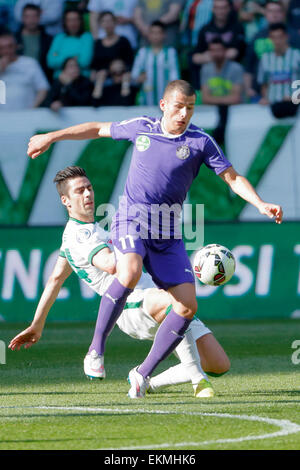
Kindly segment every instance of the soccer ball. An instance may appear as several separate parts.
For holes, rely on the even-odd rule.
[[[233,255],[229,249],[219,244],[209,244],[196,252],[193,263],[194,272],[197,278],[203,283],[208,285],[219,286],[224,284],[230,280],[234,273],[235,269],[235,260]]]

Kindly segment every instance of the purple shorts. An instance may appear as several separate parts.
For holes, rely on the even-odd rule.
[[[130,253],[138,253],[143,259],[144,265],[147,271],[151,276],[155,284],[160,288],[167,290],[171,287],[185,283],[193,283],[194,285],[195,280],[191,264],[182,239],[144,239],[137,236],[128,235],[118,238],[114,238],[114,229],[111,233],[112,237],[112,241],[115,249],[123,254]]]

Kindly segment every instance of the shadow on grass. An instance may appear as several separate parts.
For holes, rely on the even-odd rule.
[[[99,396],[100,392],[81,392],[75,391],[73,392],[8,392],[0,393],[0,397],[3,396],[31,396],[31,395],[35,396],[62,395],[92,395]],[[118,391],[113,391],[105,392],[101,391],[101,395],[118,395],[121,393]]]
[[[285,390],[279,389],[281,390],[271,390],[273,391],[267,390],[254,391],[246,392],[238,392],[237,391],[236,396],[251,395],[273,396],[279,396],[277,395],[287,394],[293,396],[299,396],[300,398],[300,390]]]
[[[172,402],[153,402],[145,401],[139,402],[140,406],[147,407],[140,410],[135,410],[135,403],[127,402],[108,404],[82,403],[71,405],[45,405],[37,406],[33,405],[17,406],[6,406],[0,407],[0,410],[36,410],[36,413],[24,414],[4,414],[0,413],[0,418],[13,418],[17,419],[32,418],[66,417],[101,416],[136,416],[156,414],[161,416],[168,415],[188,415],[197,412],[215,412],[214,407],[249,405],[253,406],[258,405],[269,406],[281,404],[300,404],[299,400],[277,400],[273,402],[261,400],[262,401],[242,400],[226,400],[202,401],[195,399],[195,401],[180,402],[176,401]],[[204,407],[202,410],[197,408],[185,410],[185,409],[178,410],[178,406],[193,406]],[[176,404],[176,411],[173,409],[167,409],[161,410],[161,407],[169,407]],[[155,406],[155,410],[151,409],[147,409]],[[88,410],[88,408],[93,408],[94,411]],[[87,407],[87,411],[81,410]],[[128,409],[131,405],[133,409]],[[48,412],[43,414],[43,410]],[[49,413],[51,409],[53,412]],[[221,412],[219,409],[217,412]]]

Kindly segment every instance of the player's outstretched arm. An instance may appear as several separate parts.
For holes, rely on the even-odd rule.
[[[59,141],[68,140],[76,140],[95,139],[101,137],[111,137],[110,130],[111,122],[88,122],[60,130],[43,134],[34,135],[29,141],[27,153],[30,158],[34,159],[46,151],[47,151],[51,144]]]
[[[19,350],[22,345],[27,349],[37,342],[41,336],[47,316],[52,306],[55,301],[64,282],[69,276],[71,274],[72,270],[65,258],[58,257],[58,259],[52,273],[47,282],[38,305],[31,325],[12,339],[8,347],[12,350]]]
[[[260,213],[269,217],[270,218],[275,218],[275,222],[279,224],[282,222],[283,212],[281,206],[276,204],[264,202],[259,196],[249,181],[244,177],[238,174],[233,167],[229,167],[219,175],[230,187],[235,193],[245,200],[253,205],[258,209]]]

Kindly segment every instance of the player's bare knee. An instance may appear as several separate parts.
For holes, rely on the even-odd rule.
[[[194,311],[191,309],[187,309],[183,314],[184,318],[189,319],[187,320],[192,320],[194,315]]]
[[[135,287],[139,280],[141,276],[142,270],[137,266],[136,266],[126,270],[127,269],[122,269],[118,272],[118,276],[117,276],[120,283],[126,287],[133,289]]]
[[[129,256],[125,256],[118,260],[117,267],[117,277],[120,283],[126,287],[133,289],[138,282],[141,276],[143,263],[141,257]]]
[[[177,303],[174,307],[174,310],[181,316],[182,316],[187,319],[192,319],[195,314],[197,311],[197,303],[196,301],[184,305],[184,304]]]

